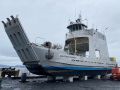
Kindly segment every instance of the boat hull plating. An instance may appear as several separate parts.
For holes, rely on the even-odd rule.
[[[81,66],[66,66],[62,67],[58,66],[59,67],[53,66],[42,66],[38,64],[33,64],[29,65],[26,65],[27,69],[32,73],[39,75],[45,75],[60,76],[71,76],[75,75],[82,76],[86,75],[90,76],[101,75],[105,75],[111,73],[111,68],[101,68],[89,67],[83,66],[85,67]]]

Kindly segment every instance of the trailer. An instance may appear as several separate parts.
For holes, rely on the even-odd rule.
[[[15,68],[14,68],[8,67],[10,68],[2,68],[0,72],[0,77],[4,78],[7,74],[8,77],[14,76],[12,77],[18,77],[20,70],[15,70]]]

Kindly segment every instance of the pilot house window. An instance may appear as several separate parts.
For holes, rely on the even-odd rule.
[[[66,50],[70,53],[68,54],[76,55],[84,57],[89,57],[89,41],[88,37],[81,37],[77,38],[73,38],[66,41],[65,50]]]

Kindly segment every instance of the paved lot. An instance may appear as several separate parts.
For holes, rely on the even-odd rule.
[[[60,81],[52,82],[46,82],[45,79],[34,79],[30,80],[29,78],[28,82],[24,83],[18,82],[20,81],[19,79],[15,80],[7,79],[3,79],[2,84],[2,88],[0,90],[120,90],[120,81],[116,81],[104,80],[94,80],[82,81],[76,80],[72,83]]]

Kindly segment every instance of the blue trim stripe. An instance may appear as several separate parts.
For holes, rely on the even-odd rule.
[[[112,68],[103,68],[89,67],[83,67],[69,66],[64,66],[60,67],[59,65],[59,67],[53,66],[44,66],[45,69],[50,70],[112,70]]]

